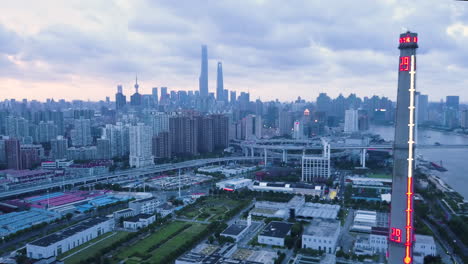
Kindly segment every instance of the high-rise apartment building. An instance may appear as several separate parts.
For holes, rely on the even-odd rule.
[[[154,158],[152,154],[152,134],[151,127],[147,126],[142,123],[138,123],[137,125],[130,127],[129,135],[130,137],[130,153],[129,158],[130,166],[138,168],[143,167],[154,165]]]
[[[358,130],[361,131],[365,131],[369,130],[369,118],[367,110],[358,109]]]
[[[244,132],[244,139],[246,140],[261,139],[262,137],[262,130],[263,126],[262,117],[260,116],[250,114],[243,118],[242,120],[242,124]]]
[[[7,163],[7,159],[5,145],[5,141],[9,138],[7,137],[0,136],[0,165],[6,165]]]
[[[111,151],[110,140],[106,138],[100,138],[96,140],[97,154],[97,158],[100,159],[111,159]]]
[[[293,113],[289,111],[285,110],[281,110],[279,111],[278,120],[278,125],[279,135],[281,136],[290,135],[293,127]]]
[[[10,139],[5,140],[5,147],[7,163],[7,168],[17,170],[21,170],[22,168],[22,162],[21,155],[20,142],[18,139],[14,138],[10,138]]]
[[[169,125],[171,140],[171,151],[173,155],[194,155],[198,154],[198,119],[193,117],[185,116],[175,116],[169,118]]]
[[[198,118],[197,116],[198,122],[198,152],[203,153],[208,153],[213,152],[214,148],[214,133],[213,120],[214,119],[209,116],[199,116]]]
[[[171,142],[170,133],[168,132],[161,132],[157,135],[154,135],[152,139],[152,152],[155,158],[171,158],[172,153],[171,148]]]
[[[347,133],[353,133],[358,131],[359,130],[358,123],[358,110],[350,109],[345,111],[345,117],[344,132]]]
[[[53,139],[57,137],[58,133],[58,129],[56,125],[55,125],[53,121],[49,121],[45,122],[46,121],[42,121],[39,123],[38,130],[38,134],[39,142],[43,143],[45,142],[49,142]]]
[[[8,116],[5,121],[5,133],[7,136],[14,137],[20,139],[29,136],[29,121],[24,118],[20,117]]]
[[[57,136],[56,138],[51,140],[51,148],[50,157],[53,159],[62,159],[66,158],[67,154],[68,144],[68,140],[62,136]]]
[[[228,147],[229,145],[229,118],[228,116],[219,114],[220,115],[210,115],[213,120],[213,135],[214,139],[213,140],[215,149],[223,149]]]
[[[71,137],[72,145],[75,146],[88,146],[92,144],[91,127],[91,123],[90,119],[85,119],[81,118],[79,119],[75,119],[74,122],[74,127],[71,131]]]
[[[36,145],[31,145],[27,146],[21,146],[20,152],[21,158],[21,169],[31,169],[36,167],[40,164],[41,160],[40,156],[43,151],[42,147],[36,147]]]
[[[116,125],[107,124],[103,130],[102,136],[109,140],[110,142],[111,153],[111,157],[122,157],[128,155],[130,150],[129,135],[129,125],[126,125],[120,122],[117,122]]]
[[[168,132],[169,130],[169,116],[167,113],[161,112],[154,112],[149,114],[149,125],[151,126],[153,135],[157,135],[162,132]]]

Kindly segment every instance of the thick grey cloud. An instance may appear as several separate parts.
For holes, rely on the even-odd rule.
[[[17,35],[17,34],[7,29],[2,25],[0,23],[0,53],[7,54],[13,54],[17,52],[18,52],[18,44],[19,46],[21,41],[20,39]]]
[[[218,1],[164,0],[159,1],[137,0],[108,3],[95,1],[74,1],[62,6],[45,0],[42,7],[49,5],[51,12],[36,26],[36,21],[19,5],[9,4],[11,16],[0,18],[0,64],[3,69],[0,74],[0,86],[5,84],[4,78],[17,80],[24,95],[29,83],[39,88],[42,82],[51,82],[69,88],[60,97],[80,96],[80,86],[97,91],[86,96],[96,99],[112,94],[117,83],[124,83],[125,88],[130,86],[136,73],[141,77],[142,87],[165,86],[176,89],[197,89],[200,63],[200,44],[209,45],[210,90],[214,87],[216,61],[223,61],[226,88],[241,91],[250,91],[255,98],[292,100],[298,96],[312,100],[320,92],[327,92],[334,96],[342,92],[354,92],[362,96],[375,94],[393,97],[395,92],[398,58],[398,35],[404,26],[421,34],[418,65],[418,86],[422,92],[431,94],[431,99],[437,100],[447,93],[461,95],[463,100],[468,100],[467,83],[464,76],[468,75],[468,12],[462,3],[446,0],[425,0],[405,1],[401,0],[319,1],[294,0],[286,2],[278,0],[237,1],[231,0]],[[23,30],[35,24],[37,30],[31,32]],[[81,83],[75,81],[80,78],[87,79]],[[15,20],[23,15],[21,22]]]

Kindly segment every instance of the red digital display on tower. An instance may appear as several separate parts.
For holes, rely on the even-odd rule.
[[[408,36],[404,37],[400,37],[399,42],[402,43],[417,43],[418,41],[418,37],[414,36],[413,37],[411,36]]]
[[[391,230],[390,238],[388,238],[392,241],[399,243],[401,243],[401,229],[395,228],[392,227]]]
[[[402,71],[409,71],[410,65],[410,57],[408,56],[403,56],[401,57],[400,58],[400,66],[399,70]]]

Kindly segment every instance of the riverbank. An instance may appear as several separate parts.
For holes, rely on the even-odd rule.
[[[416,154],[426,160],[440,164],[442,160],[443,166],[449,171],[443,172],[439,172],[433,171],[434,174],[466,199],[468,199],[468,182],[466,179],[466,172],[468,172],[468,164],[465,159],[468,155],[468,148],[464,149],[446,149],[442,150],[438,149],[416,149]],[[420,128],[418,131],[418,144],[427,145],[433,145],[437,142],[444,144],[454,145],[458,144],[463,145],[468,145],[468,136],[463,136],[452,134],[448,132],[443,132],[427,129]],[[373,125],[370,129],[371,133],[380,135],[381,138],[387,141],[390,141],[394,139],[394,127],[390,126],[377,126]]]

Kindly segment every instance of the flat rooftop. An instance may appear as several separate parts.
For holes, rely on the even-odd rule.
[[[313,219],[308,226],[305,227],[304,231],[304,235],[314,236],[327,237],[332,237],[335,233],[335,231],[339,228],[340,224],[341,223],[337,220],[327,219],[328,220],[317,219]]]
[[[247,225],[237,224],[232,224],[221,233],[221,235],[231,235],[236,236],[240,234],[241,232],[247,228]]]
[[[125,208],[127,209],[123,209],[115,212],[113,213],[124,213],[131,212],[134,210],[130,208]]]
[[[296,212],[296,216],[302,217],[306,217],[334,219],[337,217],[340,207],[339,205],[326,204],[314,203],[305,203],[305,205]]]
[[[63,230],[46,236],[30,243],[29,244],[37,246],[46,247],[65,239],[66,238],[88,229],[99,224],[109,220],[109,218],[103,217],[98,217],[89,219],[70,227]]]
[[[289,223],[283,222],[272,221],[264,228],[260,234],[260,235],[264,236],[282,238],[286,237],[287,235],[290,231],[293,224]]]
[[[415,241],[416,243],[427,244],[435,244],[433,236],[431,236],[415,234]]]
[[[156,200],[156,198],[154,197],[150,197],[146,198],[140,199],[132,201],[130,202],[132,203],[144,203],[144,202]]]

